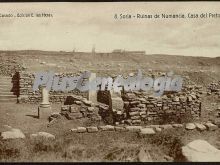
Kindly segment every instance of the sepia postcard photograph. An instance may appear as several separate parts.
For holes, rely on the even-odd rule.
[[[138,2],[0,2],[0,162],[165,162],[220,162],[220,2],[196,1],[170,1],[162,2]]]

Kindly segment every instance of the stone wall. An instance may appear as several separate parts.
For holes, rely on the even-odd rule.
[[[99,104],[99,113],[103,120],[110,124],[127,124],[132,125],[153,124],[158,123],[156,124],[173,123],[171,122],[177,123],[188,122],[192,119],[196,119],[200,117],[201,111],[201,95],[203,94],[203,90],[201,86],[186,84],[180,92],[163,93],[165,94],[161,97],[153,97],[150,93],[138,91],[130,92],[122,92],[121,95],[114,95],[108,91],[99,91],[97,95],[97,101],[103,104]],[[33,92],[34,74],[30,73],[25,73],[23,72],[18,75],[19,81],[19,103],[32,103],[41,101],[41,96],[40,91]],[[82,92],[75,90],[67,93],[61,92],[50,91],[50,102],[61,102],[67,105],[71,105],[72,99],[68,99],[68,96],[74,95],[77,96],[81,96],[82,98],[86,98],[88,94],[87,92]],[[57,74],[61,77],[66,76],[75,76],[79,74],[68,73],[63,74]],[[187,120],[189,121],[182,121]]]
[[[163,98],[158,98],[150,96],[146,97],[142,95],[134,94],[128,93],[124,98],[125,104],[126,122],[132,125],[148,123],[153,123],[157,122],[158,124],[174,122],[180,122],[184,119],[194,118],[198,118],[200,115],[201,107],[200,109],[201,103],[197,98],[198,97],[185,96],[169,95],[167,98],[166,94]],[[138,95],[138,97],[134,97],[137,96]]]
[[[136,91],[134,92],[128,92],[122,93],[122,97],[124,106],[123,109],[114,109],[114,102],[111,109],[105,109],[108,107],[100,107],[100,111],[113,111],[113,117],[114,123],[119,124],[139,125],[146,124],[152,124],[177,123],[182,123],[189,122],[195,119],[199,119],[201,112],[201,100],[202,90],[201,86],[195,86],[190,86],[182,88],[182,92],[178,92],[166,93],[161,97],[154,97],[145,92]]]
[[[220,81],[218,82],[213,82],[208,85],[207,90],[207,94],[210,95],[213,93],[219,95],[220,97]]]
[[[67,105],[63,105],[61,108],[61,112],[60,114],[64,116],[69,120],[74,120],[84,118],[89,118],[94,121],[101,121],[101,118],[99,114],[98,113],[99,108],[94,104],[86,99],[82,97],[71,95],[73,96],[68,96],[70,97],[72,102],[68,102],[70,103]]]
[[[33,85],[35,77],[33,73],[21,72],[20,72],[18,77],[19,81],[19,95],[18,99],[19,103],[37,103],[41,101],[41,99],[42,99],[40,90],[34,91],[33,90]],[[49,101],[53,103],[58,102],[56,103],[60,102],[64,103],[67,97],[73,94],[82,96],[86,98],[88,94],[87,92],[81,92],[78,90],[73,90],[68,92],[56,91],[50,91],[49,94]],[[58,74],[60,77],[67,76],[77,76],[77,74],[73,73],[60,73]]]

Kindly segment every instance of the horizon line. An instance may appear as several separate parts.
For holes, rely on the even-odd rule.
[[[0,52],[4,51],[6,52],[15,51],[13,52],[18,51],[35,51],[50,52],[58,52],[63,53],[61,52],[70,53],[105,53],[103,54],[107,53],[105,54],[110,53],[118,53],[116,52],[112,52],[115,50],[123,50],[125,49],[115,49],[111,52],[104,52],[96,51],[98,52],[86,51],[75,51],[59,50],[48,50],[32,49],[22,49],[6,50],[0,49]],[[158,55],[173,56],[189,57],[200,57],[201,59],[201,57],[205,58],[203,57],[208,58],[219,58],[220,56],[216,56],[212,57],[208,56],[198,56],[178,54],[167,54],[159,53],[155,53],[149,54],[151,53],[146,53],[147,52],[145,50],[124,50],[127,51],[129,52],[126,52],[125,53],[127,53],[134,51],[134,52],[137,51],[141,51],[139,52],[144,51],[145,53],[145,54],[142,55]],[[123,54],[124,52],[120,52]]]

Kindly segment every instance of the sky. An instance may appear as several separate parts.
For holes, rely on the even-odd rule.
[[[202,56],[215,57],[220,56],[220,18],[198,19],[134,19],[114,19],[114,14],[129,14],[133,15],[140,14],[182,14],[195,13],[199,14],[206,13],[216,13],[220,14],[220,2],[117,2],[75,3],[60,3],[0,3],[0,15],[5,14],[10,14],[17,15],[17,13],[49,13],[54,16],[51,18],[17,18],[19,17],[6,18],[0,17],[0,50],[38,50],[61,51],[71,51],[73,50],[90,52],[95,44],[96,52],[110,52],[115,49],[135,50],[144,50],[148,54],[163,54],[193,56]]]

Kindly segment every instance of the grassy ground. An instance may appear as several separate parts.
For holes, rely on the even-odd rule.
[[[110,132],[88,133],[79,134],[70,132],[69,130],[77,126],[83,126],[87,122],[84,120],[71,121],[64,119],[62,119],[50,127],[47,127],[47,121],[35,118],[37,114],[37,105],[25,104],[26,105],[7,103],[2,103],[0,106],[0,121],[1,131],[5,130],[1,127],[6,124],[12,126],[12,127],[21,129],[26,135],[26,139],[20,140],[16,140],[0,141],[0,160],[3,161],[70,161],[137,161],[137,155],[141,147],[144,147],[150,154],[154,162],[155,161],[168,161],[165,158],[166,155],[173,157],[176,161],[183,160],[180,153],[180,147],[195,139],[203,139],[220,149],[220,131],[208,131],[202,132],[196,131],[187,131],[183,129],[175,129],[162,131],[162,132],[152,136],[144,137],[139,137],[137,133],[123,132]],[[55,141],[31,141],[28,136],[39,131],[45,131],[53,134],[57,137]],[[60,111],[61,104],[53,104],[52,108],[56,112]]]
[[[58,136],[55,141],[45,141],[31,142],[29,138],[22,140],[17,140],[2,142],[0,144],[1,145],[0,154],[1,161],[72,161],[137,161],[137,155],[140,149],[141,148],[145,148],[150,154],[154,162],[155,161],[167,161],[164,155],[172,157],[177,161],[182,161],[184,160],[182,156],[180,147],[185,144],[193,140],[198,139],[202,139],[206,140],[213,145],[219,148],[220,146],[218,142],[220,140],[220,136],[219,131],[213,132],[199,133],[196,131],[189,132],[183,131],[171,130],[169,131],[165,131],[152,136],[144,137],[145,138],[139,137],[137,133],[122,132],[124,133],[114,132],[88,133],[82,134],[70,133],[63,136]]]

